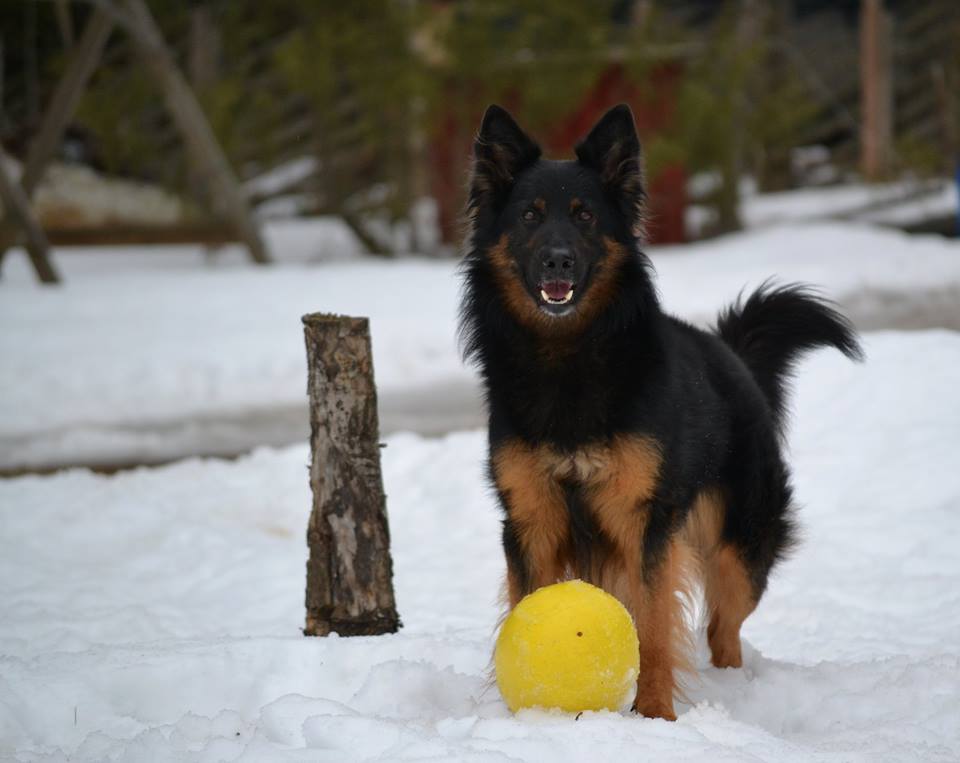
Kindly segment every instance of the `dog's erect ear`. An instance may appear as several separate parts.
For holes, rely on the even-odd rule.
[[[641,149],[631,110],[625,103],[612,108],[600,119],[587,136],[574,149],[580,163],[594,169],[599,173],[606,188],[622,202],[624,211],[635,228],[640,226],[645,196],[641,162]]]
[[[540,148],[517,124],[506,110],[495,104],[487,108],[474,143],[474,161],[471,182],[471,207],[479,206],[486,198],[495,201],[503,196],[512,186],[515,176],[522,170],[535,162],[541,155]]]
[[[628,175],[640,173],[640,145],[630,108],[625,104],[620,104],[607,111],[590,132],[575,148],[576,155],[581,163],[597,170],[606,184],[615,184]]]

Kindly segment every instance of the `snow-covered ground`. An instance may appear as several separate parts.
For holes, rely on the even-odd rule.
[[[741,183],[740,215],[744,228],[755,229],[777,226],[840,221],[878,224],[895,228],[919,224],[925,221],[954,217],[960,207],[957,183],[951,178],[902,180],[880,184],[851,182],[828,186],[799,188],[785,191],[760,193],[752,179],[745,177]],[[689,235],[696,237],[715,224],[716,211],[710,207],[694,204],[686,210],[686,225]],[[715,189],[720,180],[718,176],[709,174],[696,177],[690,184],[690,191],[696,196],[703,196]]]
[[[356,258],[348,231],[324,220],[270,223],[267,233],[280,264],[267,268],[252,266],[232,247],[209,259],[191,246],[59,252],[55,261],[66,277],[64,286],[53,289],[36,286],[21,253],[7,255],[0,288],[0,469],[76,464],[142,462],[193,454],[234,453],[257,444],[289,444],[305,437],[305,358],[299,317],[318,310],[370,316],[383,430],[415,429],[429,434],[481,423],[474,373],[461,365],[455,343],[455,317],[459,288],[455,262],[410,258],[389,263]],[[865,328],[960,326],[960,242],[837,223],[775,227],[688,246],[654,249],[659,287],[667,309],[704,324],[740,291],[773,276],[818,284]]]
[[[959,205],[957,185],[950,179],[921,181],[902,181],[883,184],[852,183],[826,187],[809,188],[772,193],[747,193],[743,200],[742,213],[744,225],[751,228],[828,219],[842,219],[891,225],[906,225],[927,219],[955,215]]]
[[[305,446],[261,450],[234,462],[196,460],[104,477],[80,470],[0,481],[0,759],[41,760],[357,761],[361,760],[580,761],[588,760],[955,761],[960,758],[960,477],[957,462],[960,415],[960,335],[946,331],[867,334],[868,363],[858,366],[827,350],[800,364],[790,442],[805,543],[777,573],[758,611],[747,621],[745,669],[721,671],[702,665],[674,724],[607,712],[575,718],[535,710],[512,717],[487,679],[502,568],[497,509],[482,480],[483,433],[472,430],[435,439],[396,433],[383,452],[399,608],[406,627],[398,634],[384,637],[310,639],[301,636],[308,495]],[[256,292],[315,278],[324,304],[357,283],[336,270],[250,277],[249,306],[294,335],[309,287],[290,293],[290,316],[284,316],[276,296],[256,303]],[[374,329],[388,334],[390,307],[403,297],[424,300],[423,310],[452,309],[448,280],[420,262],[389,270],[431,280],[414,294],[399,295],[375,278],[364,303],[375,309]],[[77,276],[61,317],[64,333],[81,342],[72,320],[108,328],[107,294]],[[241,306],[224,298],[216,285],[246,276],[242,270],[206,272],[184,284],[184,312],[202,295],[229,312]],[[114,357],[90,337],[60,367],[96,369],[87,352],[105,362]],[[400,358],[381,340],[378,371],[393,384],[404,381]],[[148,311],[167,287],[160,269],[156,285],[138,293]],[[726,296],[732,275],[724,273],[717,291],[702,292],[704,310]],[[169,352],[177,333],[171,325],[154,339],[155,352]],[[109,296],[132,315],[137,293]],[[56,324],[57,300],[33,293],[46,309]],[[150,389],[148,352],[133,347]],[[262,359],[265,337],[254,333],[252,353]],[[244,368],[219,380],[243,380]],[[226,348],[242,355],[240,338]],[[181,341],[193,340],[183,320]]]
[[[777,573],[758,611],[747,621],[744,670],[719,671],[708,666],[704,648],[676,725],[610,713],[571,717],[534,710],[512,717],[488,677],[503,566],[495,504],[481,477],[484,442],[475,376],[460,364],[454,340],[458,285],[455,262],[420,259],[380,262],[357,258],[348,232],[328,222],[287,221],[266,230],[280,264],[254,268],[232,247],[210,257],[190,247],[57,253],[67,283],[56,290],[37,287],[18,252],[8,256],[0,283],[0,469],[69,463],[122,462],[294,442],[305,435],[305,374],[300,315],[314,310],[370,315],[386,448],[383,454],[402,632],[385,637],[309,639],[302,636],[308,494],[306,447],[262,448],[233,462],[197,459],[105,477],[80,470],[0,481],[0,760],[520,760],[547,761],[652,758],[660,760],[960,760],[960,410],[960,333],[928,327],[960,328],[960,242],[835,223],[779,225],[695,245],[653,251],[666,308],[704,324],[739,291],[771,277],[817,283],[866,329],[909,327],[911,332],[873,331],[865,336],[869,360],[859,367],[828,351],[801,364],[790,443],[805,543]],[[466,429],[433,439],[401,431]]]

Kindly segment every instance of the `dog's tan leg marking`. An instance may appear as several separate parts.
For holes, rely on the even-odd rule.
[[[720,494],[709,490],[698,497],[686,524],[686,537],[701,559],[704,581],[704,589],[709,619],[707,633],[712,663],[717,667],[742,667],[740,629],[745,619],[754,609],[757,602],[745,565],[734,547],[722,542],[721,538],[726,509]]]
[[[567,512],[563,491],[554,476],[551,466],[553,458],[549,450],[529,446],[517,441],[510,441],[497,449],[493,458],[493,468],[496,485],[505,498],[510,519],[516,529],[527,563],[529,590],[522,592],[516,571],[508,572],[508,593],[511,608],[526,593],[564,578],[566,565],[564,554],[569,542],[569,534]]]
[[[689,555],[679,539],[671,543],[652,582],[644,579],[643,550],[649,501],[653,498],[660,472],[661,456],[657,443],[647,438],[622,436],[613,442],[593,473],[583,476],[590,489],[589,498],[591,507],[604,534],[614,544],[616,572],[602,575],[603,588],[619,597],[634,617],[640,648],[640,671],[634,709],[646,716],[675,720],[673,698],[679,672],[688,668],[688,640],[683,619],[683,600],[676,594],[686,588],[687,576],[684,568]]]
[[[647,717],[677,720],[672,699],[680,690],[680,676],[692,669],[692,635],[685,619],[686,606],[690,603],[690,590],[692,555],[687,547],[678,536],[669,542],[665,557],[645,587],[644,603],[637,620],[640,649],[640,671],[634,710]]]
[[[757,602],[745,566],[734,548],[729,545],[721,545],[705,565],[705,591],[710,618],[707,633],[713,665],[719,668],[733,667],[738,668],[742,666],[740,631],[742,624],[755,608]]]

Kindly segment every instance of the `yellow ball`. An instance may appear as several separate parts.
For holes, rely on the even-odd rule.
[[[497,683],[508,706],[513,712],[529,707],[557,708],[569,712],[606,709],[618,711],[633,699],[639,668],[639,645],[631,615],[616,598],[594,586],[577,579],[543,587],[522,599],[504,621],[496,643],[494,659]]]

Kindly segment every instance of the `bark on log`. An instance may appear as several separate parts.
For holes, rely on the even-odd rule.
[[[311,433],[311,459],[310,478],[313,502],[307,537],[310,553],[307,567],[305,635],[373,635],[396,632],[401,625],[395,606],[388,526],[381,473],[377,405],[367,319],[320,314],[303,316],[307,354]]]

